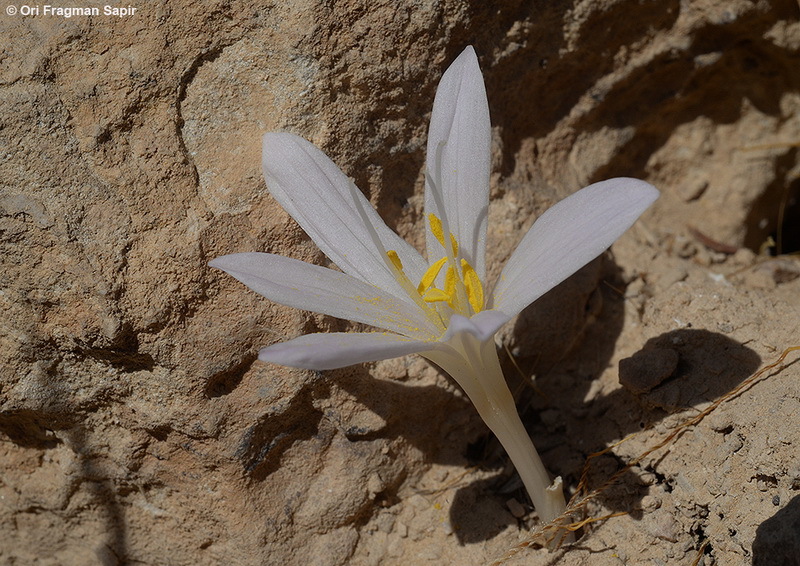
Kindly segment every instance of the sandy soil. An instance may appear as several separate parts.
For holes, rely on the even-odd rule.
[[[12,565],[424,565],[800,564],[800,387],[797,350],[736,396],[729,393],[800,340],[800,8],[794,0],[503,2],[324,2],[313,0],[279,3],[177,1],[143,4],[127,16],[0,15],[5,44],[0,57],[0,310],[0,563]],[[612,249],[526,310],[500,334],[504,369],[544,463],[574,494],[585,472],[588,489],[604,488],[576,513],[576,520],[616,516],[584,525],[575,544],[553,552],[527,545],[538,519],[504,453],[455,384],[414,356],[320,374],[256,362],[258,347],[308,332],[353,330],[353,324],[271,304],[205,264],[215,256],[241,251],[268,251],[327,265],[327,260],[267,192],[260,174],[260,135],[282,129],[310,138],[352,176],[391,227],[422,248],[422,178],[427,123],[436,85],[445,67],[468,43],[476,46],[485,78],[494,129],[489,271],[495,275],[533,220],[555,201],[594,181],[616,176],[642,177],[662,190],[662,197]],[[721,398],[713,412],[642,459],[637,458]]]

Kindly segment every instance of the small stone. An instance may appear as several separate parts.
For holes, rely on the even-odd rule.
[[[658,282],[661,287],[665,289],[668,288],[676,283],[683,281],[688,277],[688,271],[682,266],[675,266],[664,272],[660,277]]]
[[[646,471],[639,474],[639,480],[643,485],[648,486],[654,485],[658,481],[656,476],[651,472],[646,472]]]
[[[389,544],[387,550],[388,555],[394,558],[399,557],[403,555],[404,547],[401,536],[400,538],[394,537],[389,537]]]
[[[677,368],[679,356],[675,349],[653,348],[638,352],[631,357],[620,360],[619,365],[619,381],[627,389],[635,394],[641,394],[651,390],[672,376]]]
[[[694,201],[701,197],[705,192],[709,185],[708,180],[701,178],[696,178],[688,181],[688,182],[679,184],[677,191],[680,198],[685,202],[689,202]]]
[[[729,334],[735,330],[733,329],[735,329],[733,325],[727,322],[722,322],[717,324],[719,331],[725,334]]]
[[[374,499],[376,495],[380,493],[385,489],[385,485],[383,481],[378,473],[372,473],[369,477],[367,483],[367,490],[371,499]]]
[[[403,523],[398,521],[397,523],[396,521],[396,529],[397,535],[401,538],[407,538],[408,534],[408,526]]]
[[[800,464],[795,464],[788,470],[786,476],[790,483],[790,487],[792,490],[796,490],[800,489]]]
[[[756,253],[748,248],[742,247],[737,250],[731,257],[732,264],[748,266],[753,264],[756,260]]]
[[[766,274],[773,280],[775,284],[780,284],[792,281],[800,276],[800,263],[791,259],[776,258],[760,262],[754,269],[755,272],[760,272]]]
[[[726,440],[724,446],[724,452],[727,454],[733,454],[739,451],[743,447],[744,443],[742,439],[739,435],[730,435]]]
[[[718,410],[709,415],[708,420],[709,427],[714,431],[719,433],[728,434],[734,430],[734,422],[730,413],[722,410]]]
[[[662,512],[658,516],[650,515],[646,515],[643,521],[645,528],[649,534],[663,540],[675,543],[677,539],[678,526],[674,518],[670,515]]]
[[[645,511],[651,512],[661,507],[661,500],[659,497],[651,495],[647,495],[642,498],[641,503],[641,508]]]
[[[523,506],[514,498],[510,498],[505,502],[508,508],[512,515],[516,518],[522,518],[525,514],[525,510]]]

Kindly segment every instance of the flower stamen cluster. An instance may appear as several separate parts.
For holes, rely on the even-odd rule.
[[[425,272],[416,288],[416,295],[411,298],[416,300],[420,298],[434,308],[439,321],[446,329],[447,323],[454,312],[468,318],[484,309],[485,302],[483,285],[476,271],[468,261],[458,256],[459,246],[455,237],[450,231],[449,238],[445,240],[443,223],[434,213],[428,213],[429,229],[447,254],[431,264]],[[403,287],[408,289],[407,281],[402,262],[395,250],[388,250],[386,253],[396,271],[396,276]],[[442,284],[437,285],[441,272],[446,265]]]

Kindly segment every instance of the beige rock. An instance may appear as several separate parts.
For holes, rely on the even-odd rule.
[[[664,409],[689,417],[798,340],[800,283],[792,262],[756,270],[756,253],[784,220],[784,252],[800,247],[789,229],[797,221],[796,182],[800,111],[796,67],[800,36],[796,2],[641,2],[629,0],[524,3],[446,2],[194,2],[142,3],[130,17],[3,14],[4,53],[0,60],[0,440],[0,563],[68,566],[90,564],[488,564],[524,539],[533,517],[512,518],[504,502],[525,497],[471,406],[448,380],[414,359],[318,374],[257,363],[258,347],[308,332],[351,329],[349,323],[274,305],[205,265],[214,256],[241,251],[268,251],[327,265],[327,261],[269,194],[260,174],[260,135],[271,130],[293,131],[317,143],[353,178],[392,227],[421,249],[422,183],[427,122],[440,74],[467,43],[476,46],[484,73],[494,129],[489,272],[496,275],[533,219],[554,202],[590,182],[621,175],[644,178],[662,189],[661,200],[607,254],[504,331],[503,340],[519,357],[518,383],[537,381],[520,396],[524,414],[549,470],[574,489],[581,473],[574,463],[646,425],[664,422]],[[651,563],[690,563],[702,543],[718,564],[750,564],[750,553],[781,546],[760,527],[795,510],[797,427],[797,364],[779,371],[727,403],[732,427],[678,438],[665,454],[646,460],[652,484],[644,487],[632,472],[588,509],[598,516],[619,511],[637,514],[647,490],[670,496],[638,530],[631,514],[593,526],[563,560],[572,564],[617,564],[620,556]],[[636,399],[618,385],[617,364],[650,342],[681,354],[675,377]],[[661,439],[654,428],[613,449],[625,461]],[[689,225],[718,242],[753,249],[727,258],[691,238]],[[506,564],[549,564],[549,555],[528,548]],[[692,491],[675,488],[678,477],[691,478]],[[625,299],[627,282],[637,289],[635,301]]]

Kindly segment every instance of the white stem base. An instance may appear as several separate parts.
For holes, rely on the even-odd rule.
[[[527,491],[542,522],[549,523],[563,513],[566,506],[560,477],[551,483],[549,476],[518,414],[514,401],[501,370],[494,341],[481,342],[469,333],[459,333],[448,343],[455,351],[456,355],[441,350],[426,352],[425,356],[446,371],[459,383],[475,406],[481,416],[503,445],[521,477]]]

